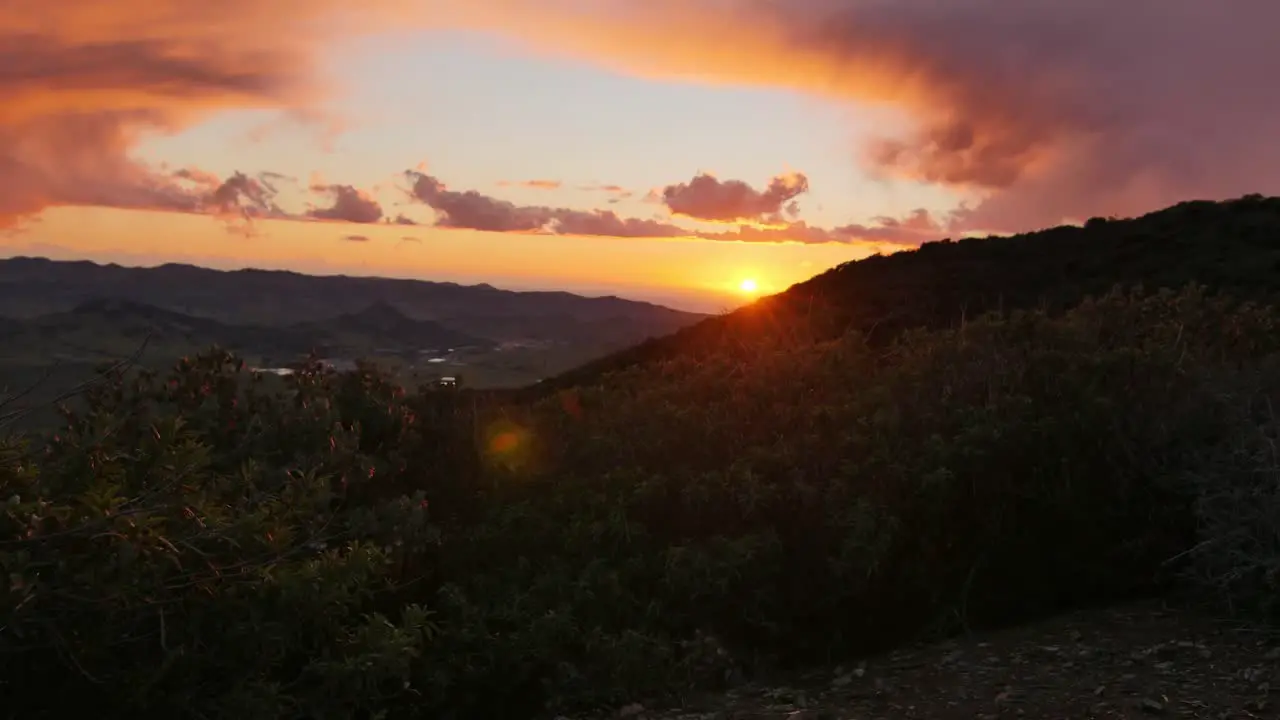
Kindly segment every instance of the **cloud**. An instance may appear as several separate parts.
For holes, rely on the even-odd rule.
[[[571,0],[477,0],[440,10],[439,23],[502,31],[546,53],[586,58],[631,74],[688,81],[783,88],[904,112],[901,131],[868,140],[860,160],[872,174],[952,187],[974,197],[972,206],[947,219],[948,228],[1013,231],[1097,215],[1132,215],[1192,197],[1225,198],[1253,192],[1280,193],[1280,143],[1275,142],[1274,118],[1280,115],[1280,89],[1272,75],[1280,60],[1274,29],[1280,25],[1280,4],[1269,0],[1128,0],[946,0],[599,0],[590,4]]]
[[[515,186],[533,189],[552,190],[561,188],[563,183],[561,181],[545,179],[534,179],[523,181],[511,181],[501,180],[497,182],[497,185],[503,187]]]
[[[939,239],[946,233],[946,225],[925,209],[916,209],[903,218],[880,216],[873,219],[871,225],[851,224],[836,229],[837,233],[856,237],[862,240],[897,245],[918,245],[924,242]]]
[[[461,191],[450,190],[443,182],[419,169],[404,172],[411,186],[404,190],[411,199],[430,206],[437,214],[435,227],[503,233],[525,233],[637,238],[696,238],[718,241],[822,244],[829,243],[888,245],[914,245],[939,238],[943,233],[943,226],[925,210],[918,210],[903,218],[880,217],[865,225],[853,224],[830,229],[812,226],[801,220],[780,220],[771,224],[742,224],[732,230],[712,231],[691,230],[659,219],[625,218],[610,210],[593,210],[519,205],[471,190]],[[787,200],[779,200],[777,209],[771,209],[774,200],[759,200],[770,191],[760,192],[746,188],[749,193],[729,194],[730,201],[707,204],[708,208],[750,208],[777,215]],[[776,178],[773,185],[792,188],[808,184],[801,175],[792,179]],[[740,197],[755,198],[754,203],[739,201],[735,207],[733,201]],[[719,198],[714,192],[700,195],[694,197]],[[745,219],[753,222],[764,215],[758,214]],[[726,218],[733,213],[721,213]]]
[[[206,214],[225,222],[229,230],[238,234],[251,235],[255,233],[254,222],[263,219],[297,219],[276,203],[280,183],[294,180],[288,176],[268,171],[250,175],[238,171],[224,179],[213,173],[197,168],[188,167],[165,173],[157,173],[149,180],[152,187],[164,189],[156,196],[165,198],[165,204],[146,206],[146,208]],[[116,203],[115,207],[128,207]]]
[[[355,7],[338,0],[226,0],[214,4],[199,0],[124,0],[109,4],[99,0],[5,0],[0,15],[0,154],[0,225],[9,225],[44,208],[63,205],[93,205],[125,208],[196,211],[200,199],[175,177],[130,156],[130,152],[146,135],[177,132],[226,109],[301,110],[317,106],[326,96],[327,86],[314,73],[320,52],[333,47],[333,43],[388,25],[403,4],[397,0],[372,0]]]
[[[631,195],[631,192],[621,186],[614,184],[592,184],[580,186],[578,189],[590,191],[599,191],[612,194],[627,195]]]
[[[388,221],[393,224],[404,226],[414,226],[419,224],[418,222],[402,214],[398,214],[393,218],[388,218]]]
[[[298,185],[298,180],[296,177],[272,171],[261,171],[258,175],[259,180],[270,187],[273,192],[278,191],[278,187],[283,184]]]
[[[809,190],[808,177],[799,173],[787,173],[773,178],[765,190],[757,190],[741,180],[722,181],[707,173],[699,173],[690,182],[664,186],[659,197],[672,214],[712,222],[747,222],[773,224],[783,223],[783,213],[794,218],[799,212],[793,200]]]
[[[578,189],[586,191],[596,191],[605,193],[611,196],[606,200],[610,204],[615,204],[624,200],[629,199],[634,196],[634,192],[615,184],[592,184],[580,186]]]
[[[249,176],[241,172],[236,172],[222,182],[197,204],[197,209],[208,211],[217,216],[228,218],[241,218],[247,221],[263,218],[273,217],[280,218],[287,217],[287,213],[278,206],[275,201],[277,191],[273,184],[260,178]]]
[[[198,168],[182,168],[172,172],[172,176],[177,179],[187,181],[200,188],[206,189],[211,191],[216,189],[224,181],[218,175]]]
[[[682,237],[692,235],[689,231],[672,224],[650,219],[623,218],[611,211],[518,205],[471,190],[451,191],[438,179],[419,170],[407,170],[404,175],[411,185],[407,192],[411,198],[432,208],[437,214],[436,227],[507,233],[535,233],[627,237]]]
[[[925,210],[919,209],[902,219],[883,217],[875,218],[871,224],[849,224],[833,228],[812,226],[803,221],[794,221],[779,225],[754,226],[745,224],[733,230],[714,232],[699,232],[695,235],[701,239],[741,242],[791,242],[807,244],[837,243],[882,246],[917,246],[925,242],[941,239],[945,233],[943,225]]]
[[[360,224],[375,223],[382,219],[383,211],[378,201],[368,194],[349,185],[331,184],[321,184],[310,187],[313,192],[330,196],[332,201],[329,206],[314,208],[307,211],[307,216],[315,219],[345,222]]]

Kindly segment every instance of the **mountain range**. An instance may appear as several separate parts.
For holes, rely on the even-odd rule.
[[[128,354],[148,331],[162,338],[162,352],[188,352],[215,343],[263,360],[286,359],[314,349],[330,355],[355,357],[379,353],[406,356],[467,346],[466,371],[482,378],[477,386],[524,388],[519,394],[537,396],[572,387],[599,383],[607,374],[686,355],[721,353],[732,347],[750,356],[759,337],[782,332],[797,342],[821,341],[855,330],[883,343],[912,328],[948,327],[992,309],[1042,308],[1056,312],[1117,286],[1178,287],[1193,283],[1264,302],[1280,301],[1280,199],[1252,195],[1224,202],[1190,201],[1131,219],[1102,218],[1016,235],[941,240],[907,251],[842,264],[779,293],[723,315],[708,316],[615,297],[588,298],[564,292],[514,292],[489,286],[359,277],[317,277],[282,271],[219,271],[184,265],[138,268],[22,257],[0,261],[0,369],[11,388],[15,368],[91,358],[95,361]]]
[[[666,334],[708,316],[615,297],[589,298],[565,292],[515,292],[479,285],[340,276],[320,277],[282,271],[221,271],[175,264],[149,268],[19,257],[0,261],[0,390],[15,391],[39,380],[51,395],[92,376],[92,367],[134,355],[146,340],[143,364],[164,364],[215,344],[238,353],[254,366],[285,366],[313,353],[338,364],[371,357],[390,365],[408,385],[448,375],[464,375],[471,386],[522,386],[649,338]]]
[[[625,346],[653,335],[662,335],[707,316],[617,297],[590,298],[566,292],[502,290],[486,284],[473,285],[371,277],[315,276],[286,271],[256,270],[221,271],[177,263],[145,268],[79,261],[54,261],[42,258],[18,257],[0,261],[0,317],[27,318],[68,311],[85,302],[106,299],[125,301],[231,325],[276,327],[326,321],[345,315],[367,316],[393,310],[412,320],[434,322],[447,329],[494,341],[533,340]]]

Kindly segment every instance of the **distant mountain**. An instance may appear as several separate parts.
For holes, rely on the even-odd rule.
[[[345,314],[329,320],[309,322],[288,326],[291,331],[325,338],[328,345],[346,349],[345,354],[357,354],[352,348],[427,350],[443,350],[463,346],[490,347],[494,345],[493,341],[453,330],[433,321],[412,319],[390,304],[380,301],[358,312]]]
[[[887,342],[909,328],[953,326],[988,310],[1025,308],[1066,309],[1088,295],[1104,293],[1114,287],[1179,288],[1194,282],[1244,298],[1273,303],[1280,300],[1280,199],[1253,195],[1225,202],[1190,201],[1133,219],[1093,218],[1082,226],[1064,226],[1012,236],[939,241],[908,251],[846,263],[727,315],[714,317],[610,355],[545,380],[527,390],[534,395],[599,381],[604,374],[683,355],[736,351],[748,354],[764,334],[785,333],[799,343],[833,338],[851,330],[867,333],[873,342]]]
[[[252,365],[277,366],[293,362],[310,353],[336,360],[377,359],[410,386],[445,376],[463,376],[470,387],[520,387],[651,337],[662,336],[707,316],[614,297],[589,298],[562,292],[513,292],[487,286],[371,278],[309,276],[290,272],[250,270],[227,272],[182,265],[141,268],[30,258],[0,259],[0,394],[42,384],[28,399],[36,405],[92,377],[94,366],[132,356],[148,337],[143,363],[158,367],[216,344],[239,354]]]
[[[594,347],[621,348],[652,336],[664,335],[707,316],[615,297],[589,298],[565,292],[524,292],[501,290],[488,285],[463,286],[456,283],[341,276],[311,276],[293,272],[257,270],[222,271],[177,264],[140,268],[22,257],[0,261],[0,317],[27,318],[69,311],[82,303],[104,297],[127,301],[228,324],[278,327],[331,320],[345,315],[392,310],[412,320],[432,322],[447,330],[493,341],[534,340],[588,344]]]
[[[451,330],[432,322],[413,320],[384,304],[327,321],[303,323],[279,327],[256,325],[231,325],[126,300],[110,298],[85,301],[69,311],[22,320],[7,319],[0,323],[0,362],[18,360],[37,364],[43,360],[73,358],[83,361],[116,359],[132,353],[146,339],[153,355],[166,362],[178,355],[199,351],[215,344],[253,358],[291,360],[314,351],[325,356],[364,357],[384,351],[401,354],[434,351],[462,345],[484,348],[492,347],[494,342]]]

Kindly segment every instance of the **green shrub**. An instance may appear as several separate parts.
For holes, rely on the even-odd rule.
[[[408,395],[368,366],[340,376],[312,366],[276,385],[249,375],[225,352],[183,361],[166,377],[123,373],[92,391],[53,436],[8,440],[0,449],[0,681],[14,709],[55,715],[90,698],[107,713],[163,716],[517,718],[717,685],[770,666],[856,655],[917,638],[1165,590],[1175,578],[1273,614],[1280,556],[1274,441],[1280,429],[1269,410],[1280,386],[1275,313],[1189,290],[1179,293],[1113,293],[1060,316],[1027,312],[979,318],[953,330],[909,333],[886,346],[852,335],[814,345],[774,332],[755,345],[632,371],[527,407],[489,406],[467,392],[424,389]]]
[[[819,346],[768,345],[747,362],[728,352],[722,360],[679,361],[617,377],[576,397],[581,414],[566,413],[561,400],[547,401],[534,434],[555,472],[523,478],[528,516],[548,518],[493,540],[513,556],[543,553],[579,557],[580,574],[590,557],[614,568],[645,568],[632,580],[631,618],[657,636],[683,639],[696,629],[714,634],[743,659],[760,653],[806,661],[882,647],[926,631],[949,632],[971,624],[999,624],[1081,603],[1107,601],[1162,589],[1170,577],[1161,564],[1195,542],[1191,500],[1174,479],[1220,441],[1228,427],[1227,408],[1211,390],[1211,378],[1275,350],[1272,313],[1211,298],[1193,289],[1147,297],[1115,293],[1059,318],[1033,313],[983,318],[954,331],[909,334],[885,352],[853,336]],[[625,519],[626,538],[613,538],[572,529],[600,522],[621,529]],[[680,570],[671,554],[709,559],[700,575]],[[580,580],[562,573],[560,587]]]
[[[0,670],[8,707],[28,715],[58,716],[93,699],[100,708],[168,717],[349,717],[377,712],[419,696],[410,683],[411,667],[432,629],[428,611],[412,603],[381,614],[374,609],[377,598],[390,590],[391,570],[406,554],[399,548],[428,536],[421,498],[375,501],[370,479],[388,465],[394,482],[398,457],[388,442],[404,432],[402,407],[379,405],[374,385],[343,395],[341,382],[312,368],[290,383],[287,392],[263,392],[231,357],[219,352],[181,363],[169,377],[121,376],[92,390],[84,410],[65,410],[66,425],[38,448],[9,442],[0,455],[0,568],[2,575]]]

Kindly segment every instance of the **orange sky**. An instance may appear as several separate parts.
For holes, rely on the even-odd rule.
[[[39,254],[152,264],[169,261],[418,277],[671,298],[683,306],[716,307],[743,299],[730,290],[750,275],[771,292],[837,263],[948,236],[1025,231],[1099,215],[1133,215],[1185,200],[1280,192],[1280,88],[1270,74],[1280,63],[1280,4],[1267,0],[1074,0],[468,0],[271,0],[6,0],[0,24],[0,255]]]
[[[248,237],[227,233],[208,218],[185,213],[94,208],[61,208],[47,211],[39,224],[41,243],[20,235],[7,239],[9,254],[32,254],[67,259],[89,258],[132,265],[150,265],[171,261],[228,269],[247,267],[290,269],[319,274],[343,274],[432,279],[468,283],[483,282],[518,289],[566,289],[592,294],[611,294],[650,299],[710,313],[740,304],[745,298],[738,287],[743,279],[756,279],[761,292],[776,292],[850,257],[850,248],[842,245],[799,246],[795,244],[714,242],[694,239],[593,238],[553,235],[514,236],[507,234],[386,225],[362,226],[262,220],[256,229],[260,235]]]

